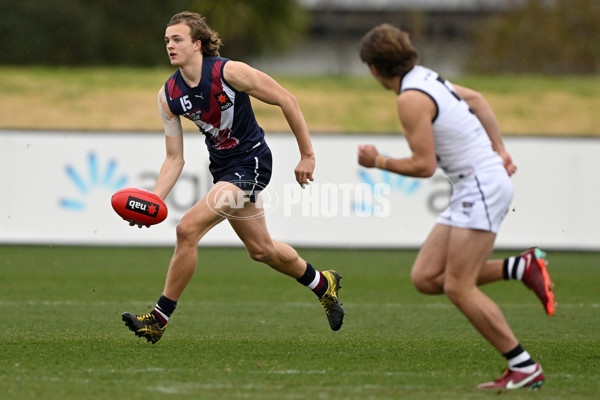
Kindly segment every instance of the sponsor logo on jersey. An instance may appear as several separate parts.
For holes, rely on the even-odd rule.
[[[221,92],[214,95],[215,98],[222,112],[233,106],[233,103],[224,91]]]
[[[196,121],[201,120],[202,109],[198,109],[191,112],[185,113],[182,115],[186,118],[190,120],[195,122]]]

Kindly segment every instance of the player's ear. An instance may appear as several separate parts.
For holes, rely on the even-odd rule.
[[[195,43],[194,48],[195,51],[200,51],[201,53],[202,44],[201,40],[197,40]]]
[[[373,76],[377,78],[381,77],[381,76],[375,65],[371,64],[370,63],[369,68]]]

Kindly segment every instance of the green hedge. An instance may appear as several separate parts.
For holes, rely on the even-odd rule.
[[[592,74],[600,72],[600,0],[528,0],[523,7],[506,14],[496,15],[475,28],[474,33],[476,46],[469,64],[469,71],[481,73],[535,73],[558,74]]]
[[[0,0],[0,55],[0,65],[115,65],[148,66],[164,65],[168,63],[163,43],[165,27],[172,15],[183,10],[195,11],[207,17],[209,25],[219,33],[223,41],[229,57],[239,58],[270,46],[280,47],[293,44],[292,38],[303,35],[306,25],[306,16],[295,1],[247,0],[196,1],[190,0],[104,0],[100,1],[78,0],[49,1],[45,0],[26,0],[18,1]]]

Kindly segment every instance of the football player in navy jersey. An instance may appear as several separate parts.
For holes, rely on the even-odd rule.
[[[452,183],[453,193],[448,208],[443,212],[420,250],[412,268],[411,279],[418,290],[426,294],[445,294],[468,319],[471,323],[508,361],[508,371],[498,380],[478,385],[483,389],[539,388],[544,382],[544,375],[540,366],[519,343],[497,305],[479,289],[479,285],[503,279],[518,279],[535,292],[541,301],[548,315],[553,315],[555,307],[552,283],[547,273],[545,255],[540,249],[532,248],[515,257],[510,257],[504,260],[489,260],[499,227],[510,206],[513,190],[509,177],[517,170],[505,148],[496,118],[490,106],[480,94],[467,88],[452,84],[441,77],[436,72],[417,64],[417,53],[410,41],[407,33],[389,24],[384,24],[374,28],[362,38],[360,56],[383,87],[396,93],[396,109],[412,154],[402,158],[394,158],[381,155],[373,145],[360,145],[358,152],[358,163],[365,167],[375,167],[403,175],[423,178],[432,176],[439,166]]]
[[[164,290],[155,307],[150,313],[139,315],[123,312],[122,319],[136,335],[154,343],[160,339],[181,295],[193,276],[197,265],[198,243],[207,232],[226,219],[246,247],[251,258],[295,279],[315,293],[325,310],[331,329],[337,331],[343,323],[344,311],[338,298],[341,276],[333,270],[319,271],[300,257],[292,247],[272,238],[268,232],[258,193],[270,182],[272,158],[261,127],[256,122],[249,97],[280,107],[297,141],[300,159],[294,171],[296,180],[302,187],[312,181],[315,159],[308,129],[296,98],[268,75],[246,64],[220,57],[221,39],[207,25],[203,17],[193,12],[183,12],[171,17],[165,32],[165,45],[171,64],[178,68],[158,93],[158,108],[165,128],[166,154],[153,192],[164,199],[172,189],[183,169],[183,132],[179,116],[193,121],[204,135],[210,161],[209,168],[214,180],[214,187],[183,216],[176,228],[176,247],[168,269]]]

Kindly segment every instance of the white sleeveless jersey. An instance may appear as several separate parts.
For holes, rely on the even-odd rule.
[[[491,142],[483,126],[464,100],[457,94],[451,83],[443,79],[433,70],[417,65],[402,78],[400,93],[409,90],[418,90],[429,96],[436,104],[437,112],[432,121],[436,154],[439,166],[451,180],[459,179],[476,171],[500,164],[503,167],[503,162],[500,156],[493,150]]]

